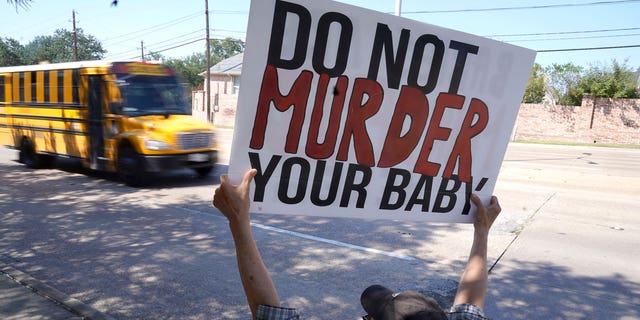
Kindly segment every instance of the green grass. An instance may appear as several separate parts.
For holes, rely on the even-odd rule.
[[[557,145],[576,146],[583,146],[602,147],[617,148],[636,149],[640,149],[640,145],[624,144],[599,143],[587,143],[571,142],[549,141],[522,140],[512,140],[511,142],[525,143],[536,144]]]

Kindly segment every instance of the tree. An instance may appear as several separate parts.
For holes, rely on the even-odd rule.
[[[240,53],[244,51],[245,47],[245,43],[242,40],[229,37],[221,40],[217,39],[210,39],[211,59],[211,64],[214,65],[223,60]]]
[[[552,98],[554,103],[564,105],[569,104],[567,99],[569,92],[575,89],[581,78],[583,68],[572,63],[560,64],[555,64],[555,63],[545,69],[545,73],[547,78],[547,85],[546,90]]]
[[[190,56],[180,59],[169,59],[163,62],[170,66],[178,73],[181,78],[193,88],[203,83],[204,78],[200,75],[206,68],[206,59],[204,53],[195,53]]]
[[[155,60],[161,60],[165,64],[173,68],[182,80],[189,84],[193,89],[204,82],[204,77],[200,75],[206,68],[206,55],[203,53],[195,53],[189,56],[182,58],[173,58],[165,59],[162,55],[152,52],[149,56]],[[211,40],[211,64],[212,66],[221,61],[244,51],[245,44],[242,40],[229,37],[221,40],[217,39]]]
[[[7,0],[9,4],[13,4],[16,8],[16,10],[20,7],[24,8],[28,8],[30,4],[33,0]]]
[[[24,47],[27,54],[25,58],[27,64],[36,64],[45,61],[53,63],[74,61],[74,37],[73,32],[63,29],[59,29],[51,36],[38,36]],[[102,59],[106,51],[102,48],[102,44],[94,37],[90,35],[85,35],[80,27],[77,31],[77,42],[78,60],[95,60]]]
[[[25,65],[24,56],[24,48],[17,40],[10,38],[0,38],[0,67],[7,66]]]
[[[583,96],[588,95],[597,97],[618,98],[638,98],[640,95],[637,88],[637,75],[631,68],[626,65],[626,61],[621,64],[613,60],[611,66],[593,65],[586,71],[577,84],[567,95],[566,99],[568,104],[576,105],[580,105],[582,100]]]
[[[544,74],[541,65],[535,62],[523,97],[523,103],[542,103],[545,95],[545,83]]]

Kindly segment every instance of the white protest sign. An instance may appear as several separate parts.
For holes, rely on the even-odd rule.
[[[231,181],[238,182],[249,167],[258,169],[252,189],[252,212],[340,217],[426,221],[471,222],[475,210],[469,199],[471,193],[477,193],[486,204],[490,199],[535,56],[534,51],[464,33],[382,13],[330,1],[304,0],[253,0],[251,6],[229,173]]]

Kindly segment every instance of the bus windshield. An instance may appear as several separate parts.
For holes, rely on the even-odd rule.
[[[191,114],[191,109],[185,97],[182,86],[178,83],[175,76],[160,76],[138,75],[126,74],[119,77],[117,82],[122,94],[123,104],[122,112],[126,115],[131,116],[158,115],[167,115],[176,114],[187,115]]]

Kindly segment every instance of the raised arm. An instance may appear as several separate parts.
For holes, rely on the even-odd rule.
[[[470,198],[477,208],[477,212],[474,224],[474,237],[468,261],[464,272],[461,278],[453,305],[469,303],[481,308],[484,308],[485,299],[488,285],[487,254],[488,233],[494,221],[495,221],[501,210],[498,200],[494,195],[491,199],[489,204],[486,208],[474,193]]]
[[[280,306],[280,301],[276,289],[260,255],[251,230],[249,208],[249,190],[251,181],[256,173],[256,169],[250,169],[244,176],[242,182],[238,185],[231,184],[226,175],[221,175],[221,186],[214,191],[213,205],[217,208],[227,217],[235,245],[239,272],[246,296],[254,319],[256,319],[256,312],[258,305]]]

